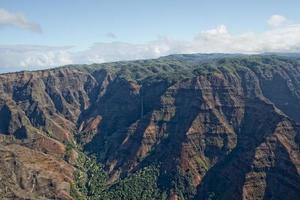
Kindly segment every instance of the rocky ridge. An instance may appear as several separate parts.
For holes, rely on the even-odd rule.
[[[300,96],[300,64],[297,59],[277,56],[191,55],[175,55],[158,59],[78,66],[69,66],[43,71],[0,74],[0,166],[0,178],[8,180],[0,184],[0,196],[6,199],[73,199],[71,192],[75,179],[74,173],[78,168],[78,151],[68,147],[79,144],[86,152],[96,155],[98,161],[104,165],[109,177],[110,184],[148,166],[158,165],[160,173],[157,182],[159,188],[167,193],[169,199],[296,199],[300,193],[300,154],[299,150]]]

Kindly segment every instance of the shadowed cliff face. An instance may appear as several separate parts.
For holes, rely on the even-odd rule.
[[[300,194],[300,154],[299,150],[300,94],[300,64],[297,60],[268,56],[257,56],[205,59],[205,62],[192,57],[185,58],[173,56],[155,60],[113,63],[99,65],[78,67],[74,66],[42,71],[13,73],[0,75],[0,134],[1,178],[13,172],[12,180],[0,183],[0,195],[5,194],[5,198],[50,199],[71,199],[70,188],[74,181],[73,173],[76,168],[77,152],[70,152],[66,146],[71,143],[77,142],[88,152],[96,155],[98,161],[104,164],[109,174],[111,183],[146,166],[155,165],[159,166],[160,174],[158,185],[170,198],[203,199],[296,199]],[[50,166],[60,166],[62,170]],[[20,152],[24,152],[24,156],[20,156]]]

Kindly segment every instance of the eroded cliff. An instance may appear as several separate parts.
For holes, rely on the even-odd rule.
[[[159,172],[155,181],[159,189],[164,192],[168,199],[296,199],[300,194],[300,153],[299,149],[300,95],[300,64],[297,59],[274,56],[219,56],[179,55],[152,60],[121,62],[87,66],[69,66],[45,71],[13,73],[0,75],[0,88],[1,178],[12,177],[0,184],[0,195],[8,199],[73,199],[70,194],[76,178],[74,172],[80,169],[78,162],[78,149],[69,147],[79,146],[89,154],[95,154],[98,161],[103,164],[108,175],[107,187],[149,166],[156,166]]]

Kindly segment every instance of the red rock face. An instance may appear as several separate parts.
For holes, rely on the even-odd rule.
[[[70,195],[70,185],[73,181],[73,167],[67,163],[54,157],[17,144],[6,144],[5,146],[1,145],[0,148],[0,166],[1,164],[0,175],[2,180],[0,184],[1,189],[0,194],[1,198],[8,199],[73,199]]]
[[[33,199],[43,195],[50,199],[55,195],[63,199],[70,199],[69,188],[73,180],[72,171],[77,156],[72,154],[72,162],[65,162],[66,144],[79,138],[78,142],[84,146],[85,150],[95,154],[106,165],[112,180],[148,165],[158,164],[165,177],[164,186],[172,191],[178,176],[189,180],[187,187],[195,188],[194,194],[182,194],[189,199],[273,199],[296,199],[300,194],[300,158],[299,145],[300,93],[300,65],[295,61],[276,58],[260,57],[256,60],[251,58],[211,61],[214,65],[207,69],[197,62],[192,64],[187,61],[166,60],[164,66],[159,59],[150,64],[145,61],[112,64],[107,67],[102,65],[95,69],[69,67],[43,71],[14,73],[0,75],[0,131],[2,135],[0,156],[16,154],[13,160],[0,171],[4,174],[13,166],[14,160],[23,164],[22,172],[12,171],[18,178],[12,181],[19,186],[25,176],[33,176],[31,172],[45,173],[46,180],[30,194],[32,185],[27,187],[2,184],[1,188],[10,187],[10,195],[26,194]],[[33,155],[36,162],[28,164],[30,156],[19,158],[20,149]],[[190,73],[185,77],[174,78],[177,69],[181,74]],[[181,199],[178,194],[170,192],[169,199]],[[56,185],[47,188],[47,183]],[[59,170],[58,165],[64,170]]]

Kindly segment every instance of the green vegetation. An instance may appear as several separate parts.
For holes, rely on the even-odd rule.
[[[158,187],[157,182],[159,175],[159,171],[158,167],[150,166],[142,169],[130,175],[123,179],[118,180],[114,184],[110,185],[108,183],[108,176],[103,167],[100,163],[97,163],[95,158],[86,156],[85,154],[79,151],[78,165],[74,175],[75,177],[75,183],[71,185],[71,195],[74,199],[79,200],[111,200],[120,199],[143,200],[147,200],[166,199],[167,195],[161,191]]]
[[[189,171],[183,172],[178,166],[176,170],[177,171],[175,171],[171,173],[167,171],[164,171],[159,178],[159,184],[161,188],[163,188],[164,191],[168,191],[168,194],[173,194],[173,193],[177,194],[180,199],[180,200],[184,200],[193,199],[196,194],[196,189],[193,185],[192,180],[193,180],[193,176],[191,172]]]
[[[97,200],[102,194],[106,188],[107,176],[107,175],[103,169],[102,165],[96,162],[96,159],[92,157],[90,158],[88,157],[84,154],[80,152],[79,154],[78,163],[78,168],[75,172],[74,177],[75,175],[75,183],[71,189],[71,194],[74,198],[79,200],[80,199]]]
[[[71,183],[70,194],[75,200],[84,200],[86,199],[84,195],[79,191],[76,185],[72,184]]]
[[[99,198],[105,200],[121,199],[140,200],[148,200],[167,199],[167,195],[160,190],[157,185],[157,181],[159,174],[159,169],[153,166],[149,166],[131,175],[111,186],[106,192],[104,197]]]

